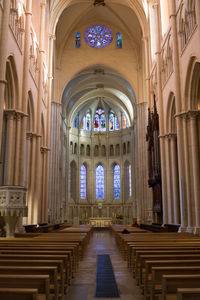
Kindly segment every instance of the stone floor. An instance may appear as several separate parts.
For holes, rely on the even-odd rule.
[[[115,276],[120,294],[120,299],[125,300],[143,300],[144,298],[141,294],[139,287],[137,287],[135,282],[127,268],[126,262],[124,262],[116,246],[115,241],[108,231],[95,231],[91,239],[86,251],[83,261],[80,262],[79,267],[68,293],[65,298],[65,300],[90,300],[95,299],[96,279],[96,270],[97,254],[109,254],[111,259],[115,274]],[[111,298],[99,298],[102,300],[108,300]]]

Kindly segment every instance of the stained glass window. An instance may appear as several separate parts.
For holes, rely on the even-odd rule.
[[[117,117],[115,117],[115,130],[119,130],[120,129],[119,124]]]
[[[117,164],[114,168],[113,172],[114,178],[114,199],[120,199],[120,166],[118,165]]]
[[[116,38],[116,42],[117,48],[122,48],[122,34],[121,33],[117,33]]]
[[[91,130],[91,116],[89,111],[87,111],[86,115],[83,119],[83,126],[84,130],[89,131]]]
[[[109,130],[112,131],[114,130],[115,121],[115,117],[113,113],[110,113],[109,118]]]
[[[96,169],[96,199],[104,199],[105,184],[104,179],[104,169],[102,165],[98,165]]]
[[[85,35],[85,40],[87,44],[91,47],[96,48],[104,48],[108,46],[112,41],[112,33],[110,29],[105,25],[92,25],[86,30]]]
[[[109,131],[119,130],[119,123],[117,118],[113,110],[110,111],[109,120]]]
[[[95,114],[94,121],[94,131],[99,131],[99,115],[97,114]]]
[[[80,48],[81,44],[81,36],[79,32],[77,32],[75,38],[75,48]]]
[[[102,131],[106,131],[106,119],[105,114],[102,114],[100,117],[100,125],[99,130]]]
[[[84,164],[83,164],[80,169],[80,198],[82,199],[86,199],[86,168]]]
[[[127,120],[125,116],[123,116],[122,121],[122,127],[125,128],[127,127]]]
[[[106,131],[106,118],[104,112],[104,110],[100,108],[98,108],[95,115],[94,120],[94,131]]]
[[[131,166],[130,164],[128,168],[129,176],[129,197],[133,196],[132,195],[132,190],[131,177]]]
[[[74,120],[74,127],[77,128],[78,128],[78,116],[77,114]]]

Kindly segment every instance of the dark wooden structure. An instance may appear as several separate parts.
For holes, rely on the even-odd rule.
[[[105,6],[104,0],[94,0],[94,6],[97,6],[95,5],[100,6]]]
[[[162,216],[162,194],[161,171],[160,151],[159,134],[159,116],[157,112],[155,97],[154,95],[154,105],[153,110],[152,112],[149,108],[148,113],[148,122],[146,140],[148,144],[148,181],[149,187],[153,188],[152,189],[153,197],[153,209],[154,221],[160,223],[164,222],[163,221]]]

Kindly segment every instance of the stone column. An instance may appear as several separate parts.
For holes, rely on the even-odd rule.
[[[24,46],[24,50],[23,57],[24,55],[23,66],[23,78],[22,99],[18,102],[20,103],[19,105],[22,111],[23,113],[24,111],[24,116],[21,120],[20,129],[21,133],[19,141],[21,142],[20,149],[19,158],[20,162],[19,169],[19,184],[23,186],[24,184],[24,176],[25,162],[26,140],[26,128],[27,118],[25,117],[27,112],[27,107],[28,91],[29,87],[28,83],[29,77],[30,53],[31,30],[31,26],[32,6],[32,0],[27,0],[26,3],[26,7],[25,14],[26,18],[25,25],[25,33]]]
[[[164,135],[164,123],[163,102],[162,86],[161,75],[162,70],[161,55],[161,33],[160,14],[158,1],[154,1],[153,7],[155,11],[155,16],[156,32],[154,32],[154,33],[156,37],[156,51],[155,56],[156,54],[157,70],[157,98],[158,100],[156,104],[157,106],[159,117],[159,132],[161,138]],[[168,208],[167,189],[166,168],[166,162],[165,143],[164,139],[160,138],[160,148],[161,166],[162,188],[162,192],[163,214],[163,222],[164,224],[168,222]]]
[[[185,194],[187,206],[186,208],[187,212],[187,231],[190,232],[191,232],[192,222],[192,200],[190,195],[191,195],[190,177],[189,160],[188,145],[187,126],[187,117],[188,116],[184,115],[183,120],[183,131],[184,147],[185,161],[184,159],[185,169],[185,180],[184,184],[186,188],[186,194]]]
[[[178,171],[177,152],[177,138],[176,134],[170,134],[171,140],[171,158],[172,174],[172,178],[173,186],[172,184],[173,199],[174,217],[174,223],[176,224],[180,224],[180,211],[179,194],[179,190],[178,175]]]
[[[192,112],[192,111],[188,114],[190,114],[190,124],[191,144],[191,149],[192,165],[192,169],[191,174],[193,174],[193,179],[192,183],[193,183],[194,203],[194,208],[195,216],[193,216],[195,219],[195,233],[200,233],[200,155],[198,145],[198,137],[197,124],[197,120],[198,112]]]
[[[186,172],[184,162],[185,160],[183,148],[185,143],[182,132],[183,132],[183,125],[182,121],[178,116],[181,112],[182,108],[181,101],[181,89],[180,72],[179,57],[178,36],[176,18],[176,0],[170,0],[170,18],[172,38],[173,54],[173,58],[174,80],[174,88],[175,100],[177,119],[176,117],[177,133],[178,158],[179,178],[180,195],[181,217],[181,226],[180,231],[186,231],[186,222],[187,218],[186,216],[187,212],[186,201],[186,186],[185,182],[186,180],[185,176]]]
[[[14,160],[13,162],[14,140],[14,127],[15,115],[15,111],[10,110],[12,111],[7,110],[6,112],[7,116],[7,139],[6,152],[7,152],[5,164],[6,164],[5,168],[6,172],[5,183],[7,185],[13,185],[14,174],[13,173],[13,166]]]
[[[19,174],[20,157],[20,151],[21,133],[21,126],[22,114],[18,112],[16,114],[16,135],[15,141],[16,139],[15,156],[15,162],[14,179],[14,184],[16,185],[20,185]]]
[[[51,141],[50,162],[49,183],[49,206],[50,212],[51,214],[50,219],[52,223],[56,221],[58,211],[60,211],[60,199],[61,201],[60,184],[59,170],[60,160],[60,132],[61,104],[57,102],[52,102],[51,107]]]
[[[0,46],[0,144],[2,140],[3,119],[4,103],[3,99],[4,99],[5,92],[6,78],[6,64],[8,53],[8,37],[9,25],[10,5],[10,0],[4,0],[3,5],[3,14],[1,22],[1,27]]]
[[[172,224],[173,222],[173,215],[172,202],[171,185],[171,174],[170,169],[171,165],[170,156],[170,139],[168,135],[166,135],[165,138],[165,144],[166,162],[166,173],[167,191],[167,197],[168,211],[168,215],[167,222],[168,224]]]
[[[152,203],[150,206],[150,192],[148,186],[148,172],[147,168],[148,164],[147,149],[146,137],[147,123],[147,114],[148,116],[147,108],[147,104],[148,103],[144,102],[142,103],[138,103],[137,106],[137,148],[138,146],[137,153],[138,169],[138,173],[137,177],[138,177],[137,183],[138,189],[138,195],[137,200],[138,198],[137,209],[137,218],[139,223],[147,221],[146,218],[148,217],[149,211],[149,206],[153,207],[152,206]]]
[[[195,13],[196,11],[196,16],[197,24],[200,25],[200,1],[199,0],[195,0],[195,6],[196,10]],[[199,37],[199,45],[200,43],[200,35],[198,35]]]

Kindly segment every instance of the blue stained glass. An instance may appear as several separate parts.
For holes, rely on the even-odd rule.
[[[99,165],[96,169],[96,199],[104,199],[104,192],[105,188],[104,177],[104,169],[102,165]]]
[[[77,128],[78,128],[78,116],[77,114],[74,120],[74,127]]]
[[[90,113],[87,113],[85,119],[85,125],[84,129],[88,131],[92,130],[91,129],[91,118]]]
[[[80,48],[81,44],[81,36],[79,32],[77,32],[75,38],[75,48]]]
[[[118,120],[116,116],[115,117],[115,130],[119,130],[120,129]]]
[[[106,131],[106,119],[105,114],[102,114],[100,117],[100,129],[99,127],[100,131]]]
[[[117,33],[116,38],[117,48],[122,48],[122,34],[121,33]]]
[[[118,165],[117,164],[114,168],[114,199],[120,199],[120,166]]]
[[[86,168],[83,164],[80,169],[80,198],[82,199],[86,199]]]
[[[112,41],[112,39],[113,39],[111,30],[105,25],[91,25],[85,32],[85,40],[87,44],[91,47],[96,48],[104,48],[108,46]]]

